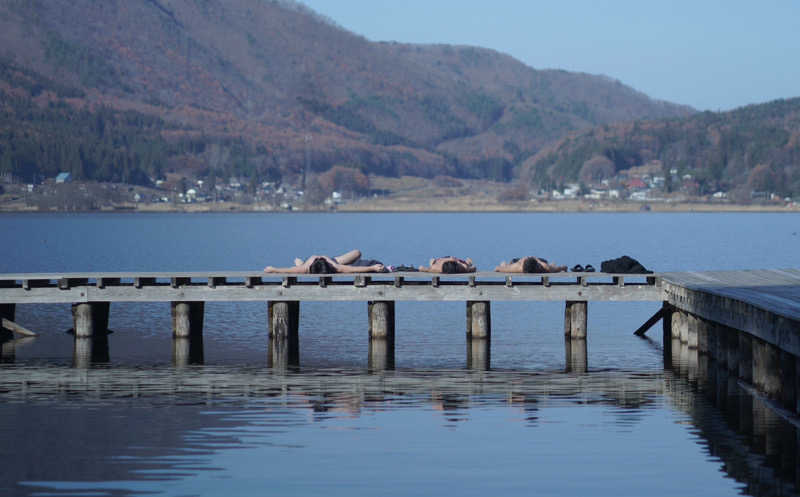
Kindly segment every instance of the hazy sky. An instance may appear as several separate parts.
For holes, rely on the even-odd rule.
[[[507,53],[535,68],[556,68],[611,76],[655,98],[690,105],[701,110],[725,110],[744,105],[800,95],[800,0],[658,0],[562,0],[539,1],[533,0],[300,0],[312,9],[330,18],[343,27],[371,40],[419,43],[441,43],[482,46]]]

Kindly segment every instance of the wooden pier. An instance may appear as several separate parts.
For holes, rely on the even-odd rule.
[[[732,376],[754,387],[757,391],[793,412],[800,413],[800,269],[777,270],[667,273],[660,275],[659,281],[664,297],[663,315],[665,355],[671,353],[670,348],[675,342],[685,345],[698,367],[698,374],[707,375],[710,370],[725,368]]]
[[[571,371],[584,372],[587,368],[588,303],[600,301],[650,301],[662,304],[657,313],[636,332],[643,335],[657,320],[663,320],[665,359],[675,339],[699,357],[723,363],[744,381],[753,384],[759,391],[800,413],[800,269],[634,275],[598,273],[510,274],[490,272],[450,275],[411,272],[399,273],[311,275],[267,274],[260,272],[126,273],[0,274],[0,317],[5,328],[18,333],[25,329],[14,321],[16,304],[68,303],[72,308],[76,347],[86,358],[95,352],[85,345],[78,346],[77,341],[105,336],[112,302],[170,302],[176,364],[195,356],[202,338],[205,302],[258,301],[268,304],[269,356],[272,365],[299,365],[299,327],[302,301],[358,301],[367,303],[371,368],[392,368],[394,363],[395,311],[396,301],[463,301],[466,307],[467,364],[477,369],[489,368],[489,345],[491,337],[491,302],[564,301],[567,366]]]

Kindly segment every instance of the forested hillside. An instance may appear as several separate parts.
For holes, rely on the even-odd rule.
[[[375,43],[342,29],[299,4],[287,1],[253,0],[0,0],[0,171],[29,182],[69,170],[78,178],[142,183],[171,171],[199,176],[265,178],[293,178],[307,165],[319,172],[341,164],[379,175],[455,176],[507,180],[516,174],[520,165],[548,143],[571,132],[610,122],[691,115],[689,108],[653,100],[609,78],[554,70],[534,70],[506,55],[482,48]]]
[[[571,181],[593,182],[650,161],[661,161],[665,178],[670,178],[669,170],[676,169],[679,176],[689,175],[698,182],[700,194],[741,189],[748,191],[773,192],[783,195],[800,194],[800,97],[740,108],[732,111],[719,113],[703,112],[687,118],[644,121],[602,126],[564,139],[538,153],[524,164],[523,176],[533,184],[549,187]]]

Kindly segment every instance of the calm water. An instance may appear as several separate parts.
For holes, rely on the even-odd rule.
[[[113,304],[108,343],[95,349],[94,363],[89,368],[75,367],[69,306],[17,306],[17,322],[42,334],[37,339],[3,344],[0,384],[0,495],[430,495],[434,493],[469,495],[738,495],[796,495],[798,434],[796,427],[725,375],[677,347],[665,361],[659,331],[651,331],[652,340],[635,339],[630,334],[658,308],[656,303],[592,303],[589,310],[588,373],[568,373],[563,335],[563,303],[493,303],[490,372],[467,369],[463,303],[398,303],[395,370],[370,372],[365,304],[305,303],[301,310],[299,370],[269,369],[264,304],[207,303],[201,365],[175,367],[167,304]],[[532,253],[568,265],[593,263],[628,253],[655,271],[798,267],[800,216],[792,214],[646,214],[220,214],[0,215],[0,272],[253,270],[270,265],[288,265],[294,257],[360,248],[365,255],[392,264],[424,264],[431,255],[471,256],[480,268],[491,268],[501,260]]]

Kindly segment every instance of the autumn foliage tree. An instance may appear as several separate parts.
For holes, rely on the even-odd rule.
[[[769,192],[780,192],[784,189],[782,172],[765,164],[758,164],[749,173],[747,181],[747,185],[752,191]]]
[[[579,173],[579,180],[585,184],[595,184],[604,179],[613,177],[615,174],[615,166],[613,162],[605,156],[599,155],[595,155],[583,163]]]
[[[319,182],[321,189],[329,194],[335,191],[356,194],[365,194],[369,189],[369,178],[359,170],[351,167],[337,165],[319,176]]]

